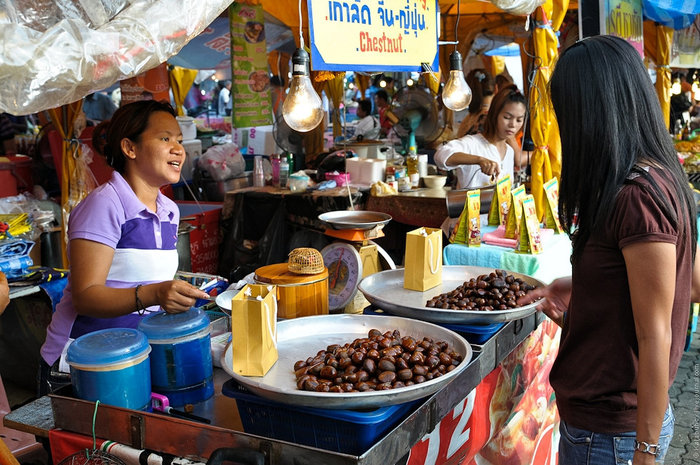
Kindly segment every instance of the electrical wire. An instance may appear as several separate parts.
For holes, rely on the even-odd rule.
[[[299,27],[300,49],[304,49],[304,42],[302,30],[302,4],[301,0],[299,0],[298,4],[299,22]]]
[[[460,6],[461,0],[457,0],[457,17],[455,25],[455,43],[454,50],[457,51],[458,41],[459,43],[458,36],[458,27],[460,19]]]

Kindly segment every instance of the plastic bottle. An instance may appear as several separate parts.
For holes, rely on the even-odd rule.
[[[265,183],[264,178],[264,174],[262,162],[262,156],[256,155],[254,158],[253,182],[254,187],[262,187]]]
[[[675,122],[674,127],[674,138],[679,141],[682,140],[683,125],[681,119],[677,119]]]
[[[690,127],[690,121],[687,121],[685,125],[683,127],[681,135],[681,140],[682,140],[686,141],[690,139],[690,132],[691,134]]]
[[[407,166],[407,176],[409,179],[412,186],[418,186],[420,178],[418,167],[418,156],[412,153],[407,156],[406,160]]]
[[[280,162],[279,171],[279,188],[287,188],[287,184],[289,175],[289,164],[286,158],[283,157]]]
[[[274,187],[279,187],[280,163],[280,154],[272,154],[269,156],[272,168],[272,183]]]

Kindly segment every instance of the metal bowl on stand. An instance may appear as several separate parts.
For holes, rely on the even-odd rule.
[[[318,216],[319,220],[329,224],[332,229],[350,229],[369,230],[379,226],[383,226],[393,219],[391,216],[385,213],[361,210],[353,211],[334,211],[324,213]]]

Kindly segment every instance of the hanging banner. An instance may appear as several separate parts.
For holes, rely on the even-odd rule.
[[[121,106],[137,101],[144,100],[170,101],[168,72],[167,63],[163,63],[158,66],[143,73],[135,77],[120,81],[121,97]]]
[[[630,43],[640,54],[643,58],[643,25],[642,4],[641,0],[602,0],[605,6],[602,10],[603,17],[601,19],[601,34],[610,34],[624,39]]]
[[[311,43],[311,66],[315,70],[352,71],[372,71],[380,69],[386,71],[421,72],[421,63],[429,63],[434,71],[438,69],[438,40],[439,32],[437,0],[419,0],[411,2],[404,0],[354,0],[346,1],[308,0]]]
[[[231,45],[232,79],[231,96],[233,101],[232,108],[232,126],[238,128],[259,126],[272,124],[271,104],[269,88],[269,79],[263,13],[262,5],[247,5],[236,2],[229,7],[229,16],[231,32]]]
[[[693,24],[687,28],[674,31],[673,38],[672,52],[670,64],[671,67],[690,68],[700,68],[700,15],[697,15]]]
[[[431,465],[444,464],[489,465],[518,464],[556,465],[559,436],[558,431],[559,419],[553,391],[548,379],[559,346],[559,327],[549,320],[543,323],[472,390],[454,409],[442,418],[433,431],[412,447],[406,465]]]

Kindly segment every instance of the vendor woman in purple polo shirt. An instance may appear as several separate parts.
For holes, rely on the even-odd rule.
[[[176,249],[179,212],[175,203],[159,192],[162,185],[178,182],[186,154],[182,144],[182,135],[172,107],[167,103],[150,100],[131,103],[117,110],[110,121],[105,121],[95,128],[93,138],[94,149],[105,156],[114,171],[111,180],[90,193],[71,213],[68,227],[70,268],[69,282],[47,330],[46,340],[41,349],[42,362],[39,391],[42,395],[52,390],[62,379],[60,366],[61,356],[70,341],[84,334],[105,328],[122,327],[136,328],[144,314],[162,309],[170,314],[187,311],[198,298],[208,298],[207,294],[184,281],[173,279],[178,267],[178,255]]]

